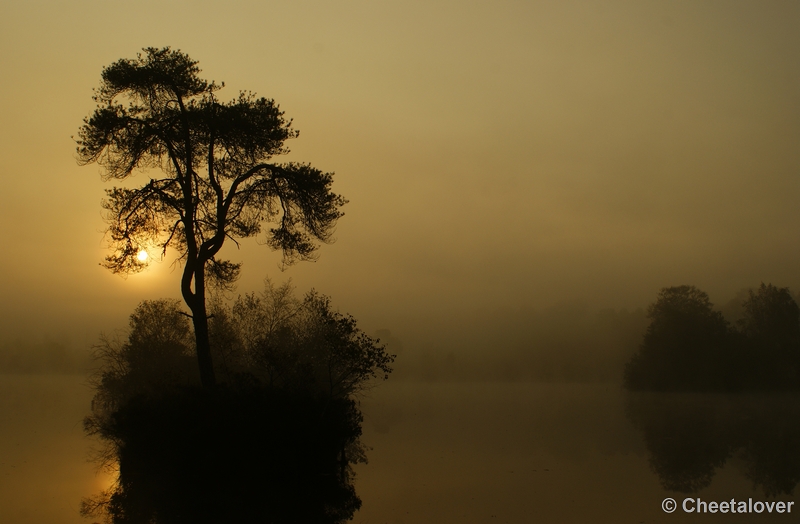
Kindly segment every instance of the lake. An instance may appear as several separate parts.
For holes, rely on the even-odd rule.
[[[416,382],[388,380],[360,400],[364,416],[363,442],[371,448],[368,464],[357,464],[357,491],[364,504],[353,520],[354,524],[586,522],[642,523],[675,522],[784,522],[797,521],[798,507],[789,514],[687,514],[680,508],[673,514],[663,513],[662,500],[669,496],[681,503],[687,497],[713,501],[795,502],[793,494],[764,495],[764,486],[780,490],[797,482],[799,403],[793,395],[738,396],[733,399],[716,395],[629,395],[616,384]],[[69,524],[91,522],[78,515],[80,500],[108,486],[112,478],[89,461],[92,441],[84,436],[81,421],[88,411],[92,394],[83,376],[1,375],[0,388],[0,522]],[[674,488],[698,487],[696,494],[684,494]]]

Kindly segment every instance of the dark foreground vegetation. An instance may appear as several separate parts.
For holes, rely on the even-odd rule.
[[[800,309],[788,289],[762,284],[758,289],[750,291],[741,308],[741,317],[733,324],[728,322],[720,311],[715,310],[707,295],[693,286],[668,287],[661,291],[656,302],[647,309],[650,322],[639,350],[625,366],[624,385],[630,390],[669,391],[800,391]]]
[[[263,294],[241,297],[230,307],[216,302],[210,327],[218,385],[212,389],[202,387],[194,357],[193,336],[189,319],[180,311],[178,301],[144,301],[132,315],[127,337],[103,340],[97,351],[102,364],[96,375],[96,394],[84,427],[103,442],[103,461],[119,468],[118,482],[105,492],[83,502],[83,514],[117,524],[140,523],[157,524],[239,522],[286,523],[290,522],[337,523],[349,520],[362,503],[354,491],[351,465],[365,460],[364,448],[360,441],[362,417],[355,396],[374,380],[387,378],[394,357],[357,328],[354,318],[332,311],[328,298],[312,293],[297,301],[288,285],[276,289],[269,284]]]

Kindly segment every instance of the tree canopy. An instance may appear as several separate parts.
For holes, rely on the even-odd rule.
[[[717,380],[719,376],[714,367],[726,364],[728,324],[720,312],[714,310],[707,294],[693,286],[684,285],[662,289],[656,301],[648,307],[647,314],[651,321],[638,352],[625,367],[625,382],[631,389],[714,389],[722,386]]]
[[[745,366],[752,372],[748,382],[751,387],[782,389],[794,389],[800,387],[800,308],[787,288],[779,288],[771,284],[762,283],[758,289],[748,291],[748,298],[743,305],[744,317],[737,322],[737,328],[742,335],[746,359]]]
[[[651,321],[638,352],[631,359],[625,367],[625,385],[631,390],[715,390],[770,389],[784,390],[800,388],[800,309],[788,289],[762,283],[758,289],[749,291],[741,307],[741,317],[732,327],[710,301],[708,295],[693,286],[665,287],[647,311]]]
[[[125,180],[141,170],[151,177],[141,188],[112,187],[103,202],[112,252],[103,263],[112,272],[126,274],[143,270],[149,261],[138,258],[141,251],[157,249],[163,257],[173,247],[184,266],[181,282],[182,295],[192,313],[197,346],[197,354],[203,385],[215,384],[208,340],[208,323],[205,298],[207,285],[230,287],[239,275],[240,264],[217,257],[225,241],[261,235],[271,248],[282,251],[284,265],[314,258],[318,242],[329,242],[346,200],[331,191],[333,176],[307,164],[271,162],[272,157],[286,153],[285,140],[299,136],[274,101],[245,91],[229,102],[220,102],[216,94],[224,85],[201,79],[198,63],[184,53],[168,48],[147,48],[134,59],[122,59],[103,69],[101,85],[95,92],[96,109],[80,129],[76,145],[80,164],[97,163],[104,168],[103,180]]]

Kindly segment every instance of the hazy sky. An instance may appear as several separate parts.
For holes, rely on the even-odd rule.
[[[337,229],[337,242],[320,250],[320,260],[279,273],[279,255],[250,239],[228,256],[245,262],[238,292],[257,290],[263,278],[293,278],[299,289],[317,288],[370,329],[386,327],[401,333],[420,321],[455,328],[482,312],[583,302],[593,307],[639,307],[653,301],[660,287],[693,283],[723,303],[739,289],[764,281],[796,289],[800,279],[800,5],[795,1],[677,1],[309,2],[3,2],[0,6],[0,60],[4,96],[0,100],[0,149],[3,189],[0,193],[0,226],[5,254],[0,259],[0,344],[30,335],[75,338],[91,342],[100,330],[121,326],[139,300],[178,295],[178,274],[167,261],[125,281],[97,265],[107,253],[100,203],[104,188],[97,166],[77,167],[73,136],[94,107],[91,97],[103,67],[149,46],[178,48],[200,62],[203,77],[227,83],[220,98],[234,98],[241,88],[275,99],[300,131],[288,158],[336,173],[334,189],[350,200]]]

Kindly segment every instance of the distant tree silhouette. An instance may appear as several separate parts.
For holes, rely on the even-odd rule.
[[[749,295],[743,304],[743,317],[737,322],[737,326],[745,342],[745,363],[750,372],[747,378],[747,385],[754,388],[783,389],[797,388],[800,384],[800,309],[791,294],[788,288],[778,288],[774,285],[761,283],[757,291],[750,290]]]
[[[160,395],[177,387],[184,387],[200,383],[194,356],[194,338],[189,319],[181,313],[179,300],[162,299],[141,302],[130,316],[128,338],[102,336],[99,344],[95,346],[95,357],[102,364],[91,379],[95,392],[92,404],[92,426],[101,425],[117,410],[134,397]]]
[[[630,389],[669,390],[713,390],[728,387],[730,370],[730,339],[727,322],[720,312],[714,310],[707,294],[692,286],[679,286],[662,289],[656,302],[648,307],[647,314],[651,321],[639,350],[626,366],[624,376],[625,385]]]
[[[788,289],[762,283],[758,290],[749,290],[744,298],[740,293],[738,310],[729,312],[739,318],[732,328],[719,311],[715,311],[707,295],[693,286],[664,288],[647,312],[651,321],[639,350],[626,365],[624,373],[625,386],[629,389],[658,391],[785,390],[800,388],[800,308]]]
[[[317,241],[328,241],[346,200],[331,191],[332,173],[324,173],[304,163],[270,163],[271,157],[289,152],[283,142],[298,135],[273,101],[244,92],[228,103],[219,102],[215,93],[224,86],[200,79],[198,63],[182,52],[169,49],[146,48],[136,59],[122,59],[103,69],[101,85],[93,97],[99,106],[80,129],[77,144],[80,164],[96,162],[105,169],[104,180],[126,180],[137,170],[161,171],[140,188],[116,187],[108,190],[104,204],[113,253],[106,258],[104,265],[113,272],[125,274],[142,270],[148,263],[137,258],[140,250],[156,247],[164,257],[169,246],[177,250],[184,266],[180,290],[192,314],[198,364],[203,385],[210,388],[215,382],[208,332],[206,290],[209,285],[228,287],[238,278],[240,264],[216,258],[226,239],[253,237],[261,233],[265,223],[277,224],[265,233],[267,245],[282,250],[284,263],[313,258]]]

